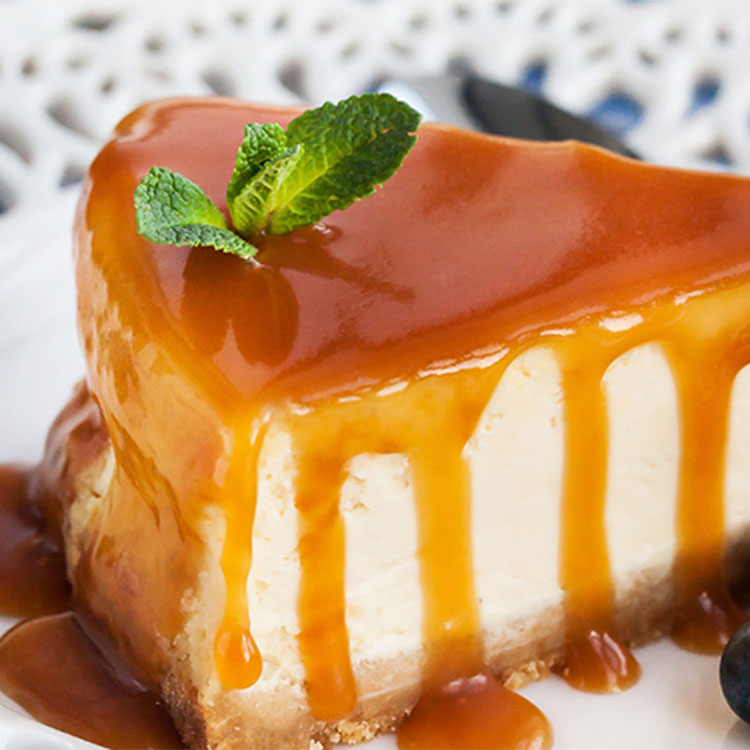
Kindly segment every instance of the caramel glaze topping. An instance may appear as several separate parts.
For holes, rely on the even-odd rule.
[[[349,459],[361,452],[399,452],[409,457],[417,511],[425,651],[422,697],[400,732],[401,747],[548,747],[552,733],[538,710],[494,681],[485,669],[471,554],[470,476],[462,452],[507,365],[524,349],[543,343],[555,348],[562,371],[567,425],[560,567],[568,634],[563,674],[574,687],[594,691],[619,691],[637,680],[639,666],[618,636],[604,521],[608,447],[602,376],[618,355],[643,342],[660,341],[670,359],[679,391],[683,446],[679,480],[676,641],[692,649],[716,650],[741,616],[726,595],[723,577],[723,475],[729,393],[735,374],[749,361],[750,181],[654,168],[576,144],[528,144],[427,125],[402,169],[377,194],[313,227],[261,240],[260,268],[209,250],[155,246],[137,235],[131,200],[137,182],[152,164],[170,167],[197,182],[221,206],[242,127],[247,121],[288,121],[297,112],[204,98],[153,103],[126,117],[92,166],[78,213],[76,242],[79,319],[87,356],[89,384],[100,403],[117,464],[73,584],[146,676],[157,682],[166,665],[164,646],[181,633],[186,597],[198,585],[197,572],[211,557],[199,531],[218,507],[224,526],[220,564],[227,598],[213,640],[218,674],[226,688],[248,688],[261,674],[262,656],[252,638],[247,599],[258,462],[267,425],[280,419],[293,435],[297,468],[296,503],[300,524],[299,640],[311,710],[320,720],[341,720],[358,705],[345,621],[344,532],[337,501]],[[608,329],[602,319],[627,313],[630,324]],[[154,550],[148,561],[130,556],[131,548]]]
[[[332,721],[349,715],[357,701],[345,623],[344,534],[337,501],[349,459],[362,451],[401,452],[410,458],[419,526],[426,653],[423,702],[450,700],[446,687],[484,672],[471,560],[469,477],[462,452],[507,364],[524,348],[545,341],[556,348],[563,372],[567,425],[560,578],[565,593],[569,643],[564,673],[571,684],[586,690],[617,691],[637,680],[638,665],[617,637],[604,524],[608,424],[600,379],[614,358],[645,340],[664,342],[680,386],[685,452],[680,478],[678,589],[682,642],[696,648],[712,635],[720,644],[736,613],[721,594],[722,499],[719,475],[726,438],[726,408],[699,413],[694,391],[713,392],[715,363],[725,366],[728,383],[747,360],[734,340],[750,314],[735,284],[750,272],[750,185],[745,180],[650,168],[577,145],[528,145],[427,125],[403,169],[375,196],[308,229],[261,239],[261,268],[210,251],[158,247],[138,237],[128,206],[137,181],[153,163],[167,166],[197,181],[220,206],[241,127],[247,120],[287,122],[294,112],[213,100],[149,104],[126,119],[92,167],[78,227],[78,272],[82,325],[94,391],[100,396],[120,467],[119,443],[137,444],[139,470],[170,486],[179,503],[158,513],[174,517],[186,540],[207,502],[220,502],[228,525],[221,559],[228,599],[215,643],[219,674],[229,687],[247,687],[258,677],[261,657],[250,635],[245,583],[250,566],[255,477],[264,428],[272,417],[286,421],[299,459],[296,504],[300,520],[300,643],[311,708],[317,717]],[[195,411],[197,423],[173,428],[164,372],[179,373],[182,414]],[[643,315],[641,323],[616,333],[601,327],[598,320],[614,311]],[[690,432],[711,433],[715,455],[690,456]],[[704,561],[705,576],[684,575],[695,549]],[[153,440],[155,412],[165,414],[158,442]],[[723,294],[731,298],[717,315],[709,307]],[[187,449],[191,463],[173,458]],[[694,289],[715,293],[692,299]],[[727,303],[739,314],[728,322]],[[140,425],[148,413],[149,433]]]

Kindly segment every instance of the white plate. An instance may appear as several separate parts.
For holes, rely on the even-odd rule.
[[[230,0],[169,2],[125,0],[28,0],[0,3],[0,203],[14,204],[0,222],[0,461],[37,461],[47,428],[83,370],[74,327],[74,302],[69,239],[77,188],[59,189],[60,176],[81,170],[114,122],[136,103],[157,95],[206,93],[213,87],[263,101],[292,101],[300,93],[315,101],[359,90],[383,75],[412,75],[441,71],[449,60],[470,62],[483,72],[504,81],[541,81],[533,65],[546,61],[545,94],[578,112],[594,109],[613,87],[636,99],[643,115],[629,135],[632,143],[650,158],[670,163],[699,164],[702,156],[726,154],[744,169],[750,168],[750,138],[747,130],[750,17],[745,2],[693,0],[631,5],[604,0],[382,0],[378,3],[349,0]],[[542,708],[553,723],[557,750],[595,750],[744,748],[750,744],[750,728],[735,720],[720,695],[716,658],[690,655],[663,641],[637,651],[644,673],[638,686],[616,697],[579,694],[554,677],[522,691]],[[0,694],[0,750],[70,750],[94,746],[39,725]],[[377,750],[395,747],[392,738],[380,738],[367,747]],[[0,631],[11,623],[0,618]]]

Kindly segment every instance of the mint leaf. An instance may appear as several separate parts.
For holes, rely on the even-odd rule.
[[[278,179],[274,160],[269,162],[243,189],[234,202],[233,221],[243,236],[264,229],[274,234],[289,232],[295,228],[313,223],[334,211],[348,207],[355,201],[371,194],[394,173],[417,139],[414,133],[421,118],[418,112],[388,94],[366,94],[351,97],[337,104],[328,103],[304,113],[289,123],[285,136],[289,147],[304,146],[292,162],[287,162],[282,179]]]
[[[293,173],[304,153],[304,146],[296,145],[289,151],[266,164],[256,177],[247,183],[234,202],[232,214],[232,219],[236,230],[244,236],[248,236],[265,224],[265,219],[273,209],[273,202],[285,181]]]
[[[221,212],[199,187],[187,178],[164,167],[152,167],[136,188],[134,196],[138,232],[150,241],[183,246],[207,246],[248,259],[256,255],[257,249],[228,228]]]
[[[267,162],[280,156],[287,150],[287,139],[283,128],[277,123],[252,123],[245,125],[243,141],[237,153],[234,170],[228,186],[226,196],[228,206],[235,222],[234,215],[234,201],[243,188],[262,168]]]

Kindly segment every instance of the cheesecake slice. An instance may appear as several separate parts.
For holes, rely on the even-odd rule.
[[[750,180],[645,166],[578,143],[531,144],[426,124],[402,168],[376,195],[305,229],[260,239],[259,267],[205,248],[162,247],[138,236],[131,202],[138,181],[155,164],[193,179],[221,206],[240,132],[247,121],[287,123],[297,112],[212,98],[150,103],[124,119],[91,167],[77,215],[75,235],[79,323],[87,361],[87,382],[109,438],[79,475],[63,524],[70,574],[77,596],[145,675],[160,685],[186,742],[198,748],[294,748],[364,740],[397,726],[435,686],[486,672],[517,683],[558,668],[574,687],[604,691],[623,689],[636,680],[639,666],[626,647],[669,632],[689,649],[719,649],[742,616],[726,593],[727,578],[746,556],[750,485]]]

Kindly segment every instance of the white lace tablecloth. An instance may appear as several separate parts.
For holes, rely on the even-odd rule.
[[[69,256],[72,213],[78,185],[92,157],[117,120],[145,99],[171,95],[218,93],[271,102],[322,101],[373,88],[385,79],[471,69],[500,81],[532,88],[569,110],[586,113],[618,131],[646,159],[667,164],[750,171],[750,1],[744,0],[675,0],[671,2],[619,2],[615,0],[61,0],[0,0],[0,420],[0,460],[38,458],[46,427],[82,371],[73,322],[74,296]],[[735,722],[720,698],[714,660],[683,654],[665,643],[638,651],[645,668],[643,684],[621,696],[604,699],[576,694],[550,681],[528,689],[554,721],[560,748],[732,748],[749,745],[747,729]],[[0,750],[84,747],[80,743],[27,722],[0,696]]]
[[[625,3],[612,0],[301,0],[188,0],[172,1],[0,0],[0,200],[20,213],[65,184],[77,180],[108,131],[123,114],[143,100],[164,95],[219,93],[259,100],[316,102],[367,89],[386,77],[416,75],[469,67],[499,80],[538,88],[553,101],[576,112],[593,113],[626,133],[633,146],[651,160],[677,164],[730,164],[750,172],[750,4],[745,0],[677,0],[673,2]]]

